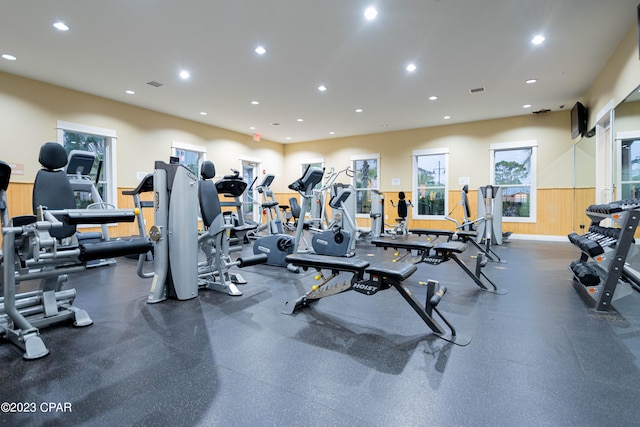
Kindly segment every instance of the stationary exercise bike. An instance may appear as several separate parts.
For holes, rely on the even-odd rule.
[[[283,233],[273,234],[261,237],[256,240],[253,247],[254,254],[267,254],[267,259],[266,264],[276,266],[286,267],[292,271],[297,272],[299,268],[288,265],[285,256],[297,252],[299,243],[303,240],[304,216],[308,209],[308,203],[314,188],[322,179],[324,172],[321,168],[309,166],[301,178],[288,186],[288,188],[297,191],[305,196],[303,206],[301,210],[301,217],[296,228],[296,233],[295,237]]]

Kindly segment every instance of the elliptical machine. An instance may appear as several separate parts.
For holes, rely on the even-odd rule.
[[[258,238],[254,244],[253,249],[254,254],[266,254],[267,258],[266,265],[285,266],[293,272],[297,272],[298,268],[293,266],[289,266],[285,259],[287,255],[294,253],[298,251],[299,242],[303,239],[304,217],[309,208],[309,201],[313,192],[313,188],[321,181],[324,173],[323,169],[316,167],[308,166],[303,176],[287,187],[290,189],[296,191],[303,195],[304,200],[296,230],[295,237],[282,233],[269,235]]]

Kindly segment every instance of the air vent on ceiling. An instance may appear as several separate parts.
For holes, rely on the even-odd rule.
[[[484,92],[485,90],[485,88],[484,87],[481,87],[477,88],[469,89],[469,91],[471,94]]]
[[[544,108],[537,111],[533,111],[532,113],[537,115],[544,114],[545,114],[551,111],[552,110]]]
[[[157,88],[165,86],[166,85],[157,81],[152,80],[152,81],[146,83],[149,85]]]

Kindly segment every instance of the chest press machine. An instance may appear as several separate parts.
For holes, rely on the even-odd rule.
[[[286,301],[283,314],[292,314],[298,309],[304,308],[313,302],[326,297],[352,290],[365,295],[372,295],[378,292],[392,287],[398,291],[403,298],[421,318],[436,336],[454,344],[462,346],[468,345],[472,339],[463,335],[458,335],[454,327],[444,316],[437,307],[446,292],[446,287],[431,279],[426,283],[427,291],[425,303],[423,305],[403,282],[411,276],[418,268],[413,264],[407,263],[382,263],[372,267],[367,261],[355,258],[348,258],[325,256],[310,254],[292,254],[286,256],[287,262],[305,269],[313,268],[319,272],[319,277],[324,280],[320,285],[313,285],[312,289],[294,301]],[[341,283],[332,281],[341,273],[351,274],[351,279]],[[331,275],[325,278],[322,272],[324,270],[330,271]],[[444,323],[446,327],[440,324],[434,314]]]
[[[0,335],[22,349],[24,359],[38,359],[50,353],[40,336],[38,328],[73,320],[74,326],[83,327],[93,323],[87,312],[72,305],[76,295],[75,289],[62,289],[69,274],[84,271],[90,261],[111,257],[147,253],[152,246],[148,239],[115,240],[94,243],[77,241],[76,228],[79,224],[97,225],[118,222],[132,222],[137,218],[133,209],[75,209],[76,204],[74,194],[66,174],[62,169],[67,164],[67,153],[62,145],[51,142],[41,146],[39,160],[43,167],[38,173],[34,182],[33,195],[33,206],[35,215],[26,215],[9,219],[6,192],[9,184],[11,169],[6,163],[0,161],[0,214],[3,238],[1,255],[3,296],[0,300]],[[21,282],[40,279],[39,290],[16,294],[16,287]]]

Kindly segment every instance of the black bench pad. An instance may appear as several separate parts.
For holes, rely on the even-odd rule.
[[[446,230],[424,229],[410,229],[409,232],[413,234],[420,235],[426,235],[445,236],[452,237],[455,233],[456,232],[450,230]]]
[[[477,236],[477,232],[473,231],[459,231],[456,233],[459,238],[471,239],[475,239]]]
[[[71,225],[84,224],[104,224],[122,222],[133,222],[136,218],[133,210],[125,209],[71,209],[64,211],[51,210],[52,215],[59,216],[66,223]]]
[[[360,259],[328,256],[312,254],[291,254],[284,257],[287,262],[300,267],[329,269],[363,274],[365,269],[369,266],[369,262]]]
[[[390,247],[398,249],[415,250],[427,251],[434,247],[433,243],[420,239],[374,239],[370,242],[377,247],[381,247],[386,248]]]
[[[366,272],[372,275],[381,276],[393,279],[397,281],[402,281],[412,275],[417,269],[416,265],[409,263],[402,263],[384,262],[367,268]]]
[[[451,252],[460,253],[464,252],[467,248],[467,243],[457,242],[445,242],[437,244],[433,249],[437,252]]]
[[[103,258],[107,258],[130,255],[143,254],[147,252],[153,248],[152,242],[145,238],[135,238],[130,240],[113,240],[97,243],[88,243],[80,245],[81,255],[80,253],[79,259],[84,262]]]

